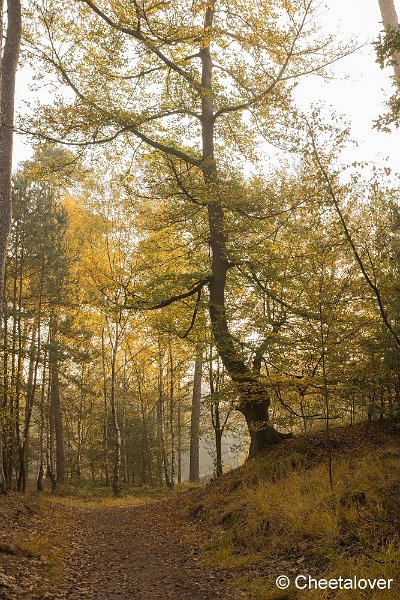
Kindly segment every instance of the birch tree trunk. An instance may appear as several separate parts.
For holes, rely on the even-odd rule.
[[[390,29],[397,28],[399,24],[398,16],[394,4],[394,0],[378,0],[384,28],[386,31]],[[400,51],[393,54],[394,66],[393,64],[395,78],[400,84]]]
[[[199,467],[199,438],[200,416],[201,391],[202,377],[202,355],[199,353],[195,361],[193,384],[193,390],[191,414],[190,443],[190,456],[189,481],[195,483],[199,483],[200,476]]]
[[[6,251],[11,222],[11,186],[14,108],[15,82],[20,46],[22,25],[21,20],[21,5],[20,0],[7,0],[7,26],[4,50],[2,52],[2,40],[0,44],[1,63],[0,74],[0,186],[0,316],[2,311]],[[7,488],[4,473],[3,462],[1,420],[0,423],[0,493],[5,493]],[[3,0],[0,0],[0,7],[1,41],[3,38]]]

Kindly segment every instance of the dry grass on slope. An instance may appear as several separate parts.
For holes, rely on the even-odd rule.
[[[400,597],[400,548],[400,435],[396,426],[385,423],[375,424],[366,437],[364,427],[333,430],[333,491],[329,487],[326,443],[323,433],[300,437],[272,449],[262,457],[227,475],[206,488],[194,490],[187,495],[186,506],[188,518],[199,522],[215,533],[208,543],[205,553],[207,563],[226,569],[251,596],[260,600],[287,599],[301,597],[347,599],[381,598],[396,600]],[[291,586],[287,591],[279,591],[274,584],[277,575],[286,575],[292,578],[300,574],[309,574],[320,578],[357,577],[395,579],[391,590],[366,592],[360,590],[300,591]]]

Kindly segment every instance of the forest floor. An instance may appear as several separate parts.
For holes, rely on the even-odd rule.
[[[13,493],[0,499],[0,600],[208,600],[288,600],[300,596],[297,589],[277,590],[275,583],[276,575],[303,573],[321,577],[352,576],[394,578],[395,586],[391,592],[374,591],[368,599],[397,600],[400,596],[400,471],[400,424],[376,423],[366,432],[365,425],[332,430],[333,486],[329,486],[327,460],[329,455],[324,432],[301,436],[270,449],[265,455],[211,483],[161,500],[149,497],[91,498],[70,495],[58,496],[29,493],[24,496]],[[363,600],[366,593],[339,594],[340,599]],[[316,600],[328,597],[313,590],[311,597]],[[307,592],[301,592],[301,599],[309,598]]]
[[[198,526],[184,519],[176,497],[165,500],[127,499],[112,501],[75,502],[65,499],[38,498],[32,494],[23,499],[13,494],[0,501],[0,599],[5,600],[168,600],[238,600],[248,597],[229,584],[226,571],[214,568],[205,568],[199,556],[204,537]]]

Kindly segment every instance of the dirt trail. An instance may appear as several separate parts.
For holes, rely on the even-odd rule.
[[[245,598],[225,578],[224,573],[210,570],[197,558],[197,550],[193,545],[194,532],[189,524],[184,523],[177,517],[173,502],[168,501],[135,506],[94,509],[80,509],[73,515],[79,529],[68,558],[69,565],[61,586],[46,598],[77,600],[185,600],[236,600]]]

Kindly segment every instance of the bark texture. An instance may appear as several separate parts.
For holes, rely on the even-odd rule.
[[[229,375],[236,386],[240,400],[239,410],[244,415],[251,438],[249,457],[252,457],[269,445],[281,441],[282,436],[270,425],[268,411],[270,401],[267,390],[260,382],[257,373],[253,373],[241,358],[235,345],[233,337],[229,329],[226,311],[225,293],[227,274],[230,267],[227,252],[225,233],[225,219],[224,210],[218,197],[217,180],[217,168],[214,152],[215,118],[213,99],[213,64],[209,40],[214,18],[214,3],[210,2],[206,10],[204,25],[204,41],[199,54],[202,65],[202,77],[201,81],[202,93],[202,171],[204,180],[208,188],[208,219],[212,257],[211,271],[212,277],[209,286],[209,312],[213,334],[218,352]]]
[[[7,25],[4,51],[2,51],[3,27],[3,0],[0,0],[0,16],[1,32],[0,53],[1,57],[0,82],[0,317],[2,312],[2,305],[4,293],[4,280],[7,245],[11,222],[11,183],[14,113],[15,81],[19,55],[22,25],[21,18],[21,5],[20,0],[7,0]],[[1,418],[0,420],[0,493],[6,493],[6,484],[3,465]]]
[[[394,0],[378,0],[382,18],[383,25],[385,30],[396,28],[399,26],[399,22],[398,17],[394,3]],[[393,65],[395,78],[396,78],[400,84],[400,53],[398,52],[393,55],[394,63]]]
[[[50,391],[50,404],[51,414],[54,425],[56,452],[56,471],[57,483],[64,483],[65,479],[65,470],[64,439],[63,420],[60,391],[59,378],[58,351],[55,331],[53,330],[51,338],[51,345],[49,357],[50,359],[50,374],[51,378]]]

